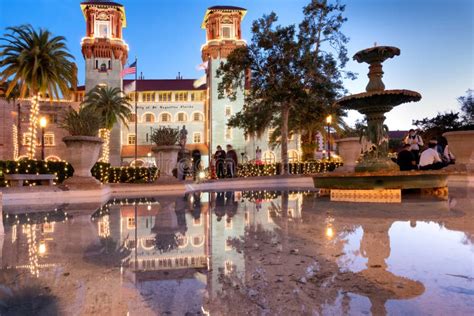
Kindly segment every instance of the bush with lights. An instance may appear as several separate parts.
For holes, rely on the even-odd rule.
[[[22,159],[17,161],[0,161],[0,187],[8,186],[8,181],[4,179],[6,174],[55,174],[54,184],[59,184],[69,177],[73,175],[74,171],[73,167],[65,161],[47,161]],[[111,167],[109,163],[97,162],[91,170],[92,175],[97,179],[103,183],[139,183],[154,182],[157,178],[159,174],[157,167],[145,168],[147,167]],[[25,185],[33,186],[39,184],[38,181],[24,181]]]

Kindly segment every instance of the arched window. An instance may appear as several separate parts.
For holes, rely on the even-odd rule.
[[[204,119],[204,117],[202,113],[198,112],[194,112],[193,115],[193,121],[203,121]]]
[[[184,122],[187,121],[187,114],[183,112],[179,112],[178,114],[177,112],[177,117],[176,121],[180,122]]]
[[[271,151],[265,151],[263,155],[262,159],[264,163],[275,163],[276,161],[275,154]]]
[[[154,123],[155,121],[155,117],[153,113],[145,113],[143,116],[143,121],[146,123]]]
[[[288,150],[288,159],[289,163],[295,163],[299,161],[299,155],[298,151],[294,150],[290,150],[289,152]]]
[[[163,122],[171,122],[171,115],[168,113],[162,113],[160,116],[160,121]]]
[[[57,156],[53,155],[51,155],[45,158],[46,161],[52,161],[57,162],[62,160]]]

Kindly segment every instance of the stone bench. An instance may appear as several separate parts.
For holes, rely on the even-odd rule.
[[[32,174],[8,174],[6,175],[5,176],[5,180],[9,181],[11,186],[23,186],[23,184],[25,180],[34,181],[39,181],[43,185],[53,185],[53,182],[55,178],[55,175],[51,174],[38,174],[40,175]]]

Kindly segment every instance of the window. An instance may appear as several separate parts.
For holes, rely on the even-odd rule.
[[[197,112],[196,111],[193,115],[193,121],[203,121],[203,115],[201,113]]]
[[[192,92],[190,95],[191,101],[202,101],[203,99],[204,93],[201,91],[197,92]]]
[[[228,127],[227,126],[225,133],[225,139],[227,140],[231,140],[232,138],[232,128]]]
[[[136,115],[135,114],[131,114],[128,119],[129,122],[131,123],[135,123],[136,119]]]
[[[144,120],[142,120],[146,123],[154,123],[155,119],[155,118],[154,114],[150,113],[145,113],[144,116]]]
[[[164,122],[171,122],[171,115],[168,113],[162,113],[161,116],[161,121]]]
[[[188,93],[186,92],[178,92],[176,93],[175,94],[175,100],[176,102],[181,101],[187,101],[188,97]]]
[[[44,145],[47,146],[54,146],[55,144],[55,140],[54,133],[45,133],[44,138]]]
[[[108,64],[108,69],[111,69],[111,62],[109,59]]]
[[[161,102],[171,102],[172,94],[171,92],[161,92],[159,93],[158,94],[158,101]]]
[[[143,93],[142,96],[142,101],[145,102],[154,102],[155,100],[155,93],[153,92],[149,93]]]
[[[25,132],[27,133],[23,133],[23,136],[22,145],[25,146],[29,145],[31,137],[31,133]]]
[[[197,132],[193,133],[193,143],[201,143],[201,134],[200,132]]]
[[[178,113],[177,116],[177,121],[179,122],[183,122],[187,121],[187,117],[186,113],[180,112],[182,113]]]
[[[95,60],[95,68],[98,69],[99,68],[98,64],[98,60]]]
[[[128,139],[127,141],[128,145],[135,145],[136,141],[136,135],[134,134],[128,134]]]
[[[225,116],[227,117],[231,116],[232,110],[231,112],[231,108],[230,106],[226,106],[225,111]]]
[[[299,155],[297,151],[295,150],[290,150],[288,153],[289,164],[290,163],[295,163],[299,161]]]
[[[135,218],[133,217],[128,217],[127,220],[127,228],[130,229],[134,229],[135,227]]]
[[[97,21],[96,24],[96,32],[95,32],[98,37],[110,37],[109,30],[109,22],[107,21]]]
[[[276,162],[275,155],[272,151],[265,151],[263,155],[263,159],[264,163],[274,163]]]
[[[226,39],[227,39],[231,38],[232,26],[230,25],[226,25],[222,26],[222,37]]]
[[[136,99],[138,102],[138,93],[133,92],[133,93],[128,94],[128,96],[131,102],[135,102]]]

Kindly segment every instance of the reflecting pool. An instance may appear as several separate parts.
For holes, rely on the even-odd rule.
[[[448,201],[410,197],[401,204],[358,204],[330,202],[313,192],[271,191],[200,192],[174,197],[114,199],[103,205],[85,204],[80,205],[20,206],[4,207],[3,212],[4,236],[0,238],[0,314],[79,315],[200,315],[273,315],[406,314],[459,315],[474,314],[474,191],[463,187],[451,187]]]

